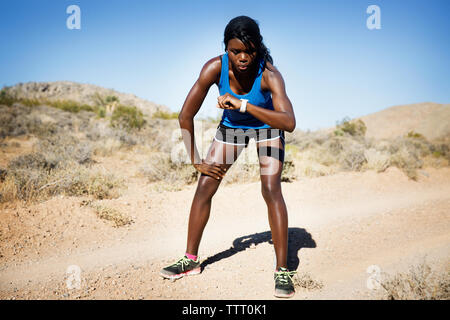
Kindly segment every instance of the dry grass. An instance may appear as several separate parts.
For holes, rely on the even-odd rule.
[[[373,170],[381,172],[392,166],[399,167],[410,179],[417,179],[417,169],[422,168],[426,165],[436,167],[449,166],[450,146],[448,142],[440,141],[430,142],[421,135],[412,131],[403,137],[390,140],[377,140],[365,138],[365,125],[360,119],[353,125],[351,121],[346,120],[336,126],[336,130],[330,133],[322,132],[297,132],[288,138],[288,143],[297,148],[293,156],[297,172],[301,176],[319,176],[331,174],[341,171],[358,171]]]
[[[99,218],[112,223],[112,227],[120,227],[134,223],[134,221],[131,217],[116,209],[109,207],[105,206],[102,204],[93,203],[93,200],[83,200],[80,205],[80,206],[93,208],[95,213]]]
[[[301,272],[303,273],[297,273],[293,278],[293,282],[295,287],[303,289],[310,291],[311,290],[319,290],[323,288],[323,284],[321,281],[313,280],[310,275],[311,274],[307,273]]]
[[[152,152],[147,159],[146,163],[141,166],[138,171],[138,176],[146,178],[149,183],[153,183],[153,189],[159,191],[174,191],[181,190],[186,185],[194,183],[198,178],[200,174],[191,164],[177,163],[172,162],[169,154],[160,152]]]
[[[87,141],[82,142],[68,134],[57,134],[55,135],[42,137],[34,147],[34,151],[17,157],[10,161],[7,167],[5,180],[0,186],[1,202],[11,201],[15,199],[27,201],[33,201],[45,199],[60,194],[77,196],[82,195],[89,195],[98,199],[118,197],[117,189],[123,186],[123,182],[115,178],[114,175],[90,169],[93,163],[91,144]]]
[[[391,276],[391,275],[384,274],[381,280],[381,291],[383,299],[392,300],[450,300],[450,270],[448,264],[444,271],[434,269],[424,262],[419,265],[410,267],[409,272],[399,273]]]
[[[114,227],[121,227],[127,225],[129,225],[134,222],[130,217],[116,209],[108,207],[101,205],[94,205],[93,207],[95,211],[97,216],[101,219],[111,222],[112,222]]]
[[[8,173],[4,182],[0,184],[0,202],[7,202],[17,200],[22,200],[28,202],[32,202],[44,200],[56,195],[63,194],[69,196],[91,196],[96,199],[109,199],[118,197],[120,188],[124,187],[124,182],[116,177],[112,174],[104,173],[97,170],[92,170],[75,162],[69,162],[64,165],[49,170],[44,166],[40,166],[34,162],[37,158],[42,160],[37,154],[28,154],[13,161],[8,167]]]
[[[153,114],[153,118],[166,119],[164,120],[171,119],[178,119],[179,115],[179,112],[171,112],[161,111],[157,111]]]

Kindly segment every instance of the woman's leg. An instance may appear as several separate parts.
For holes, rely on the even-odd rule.
[[[208,221],[210,213],[212,198],[216,192],[222,179],[218,180],[207,175],[201,174],[190,210],[188,229],[187,244],[186,252],[193,255],[197,255],[203,231]],[[245,146],[238,146],[227,144],[214,140],[213,141],[208,152],[205,162],[219,164],[228,170],[238,157]]]
[[[281,186],[281,173],[283,168],[284,156],[284,140],[279,139],[270,140],[257,143],[258,153],[260,166],[261,182],[261,189],[264,200],[265,199],[268,209],[268,215],[276,257],[276,269],[283,267],[287,268],[288,223],[288,217],[287,210],[282,193]]]

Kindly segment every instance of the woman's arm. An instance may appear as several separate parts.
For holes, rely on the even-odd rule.
[[[281,74],[275,67],[271,66],[272,71],[268,70],[265,79],[267,85],[272,94],[272,99],[274,110],[267,109],[248,103],[246,110],[248,112],[258,119],[274,128],[290,132],[295,131],[296,124],[295,115],[293,111],[292,105],[285,91],[285,84]],[[229,109],[239,109],[241,104],[240,100],[229,94],[227,94],[218,98],[218,103],[220,108]]]
[[[184,142],[192,163],[196,168],[198,170],[206,174],[211,175],[215,178],[223,177],[224,172],[220,166],[206,164],[202,161],[195,143],[194,130],[194,118],[201,106],[211,86],[217,82],[218,77],[220,77],[221,63],[220,57],[215,57],[207,62],[203,67],[197,80],[191,89],[186,98],[178,118]]]

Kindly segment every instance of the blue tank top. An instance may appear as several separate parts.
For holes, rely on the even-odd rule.
[[[270,91],[261,91],[261,81],[263,73],[263,61],[260,61],[257,75],[250,92],[244,95],[240,95],[236,94],[231,90],[229,82],[229,68],[228,55],[226,52],[222,57],[222,63],[221,74],[219,84],[219,91],[221,96],[228,93],[240,99],[248,99],[248,103],[271,110],[274,110]],[[242,113],[238,109],[232,110],[224,109],[221,121],[221,123],[228,127],[248,129],[251,128],[255,129],[266,128],[272,128],[268,125],[256,118],[248,112]]]

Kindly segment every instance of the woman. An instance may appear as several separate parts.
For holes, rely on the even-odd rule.
[[[188,94],[179,116],[179,121],[187,151],[195,168],[201,173],[191,208],[188,229],[187,246],[185,255],[175,263],[161,270],[161,277],[172,279],[176,279],[186,275],[198,274],[201,270],[197,254],[203,231],[209,218],[212,198],[217,190],[223,177],[242,151],[248,144],[250,138],[255,138],[259,157],[262,193],[268,207],[269,222],[276,256],[275,285],[275,297],[292,297],[295,292],[291,277],[294,273],[287,270],[288,219],[286,206],[282,194],[280,178],[284,159],[284,131],[293,132],[296,125],[295,118],[291,103],[286,94],[283,78],[274,66],[269,51],[263,43],[258,24],[252,19],[246,16],[240,16],[231,20],[226,27],[224,34],[225,53],[208,61],[202,69],[198,79]],[[193,120],[210,88],[214,83],[218,86],[220,94],[217,107],[224,109],[222,119],[205,160],[201,159],[195,144]]]

